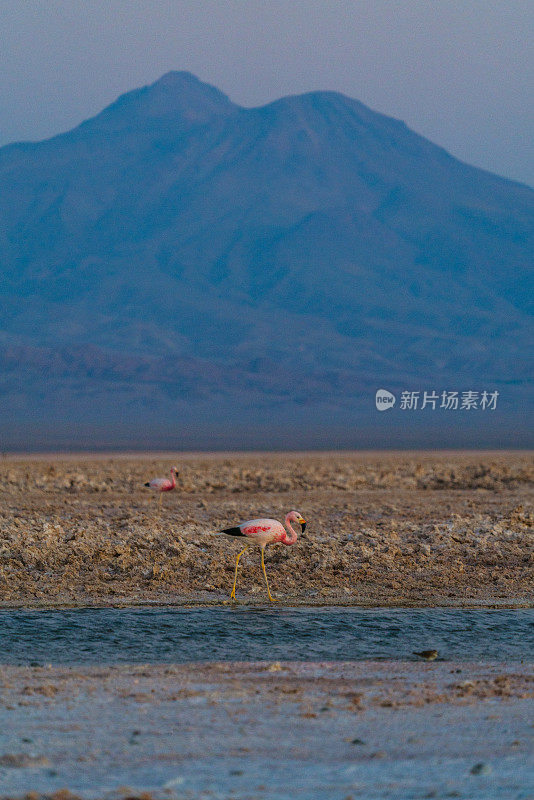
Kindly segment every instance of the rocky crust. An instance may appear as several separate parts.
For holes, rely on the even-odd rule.
[[[5,605],[222,601],[228,598],[239,541],[210,533],[260,515],[282,519],[290,509],[300,510],[309,525],[294,547],[273,546],[266,549],[266,564],[273,593],[286,602],[368,604],[531,604],[534,598],[534,462],[530,453],[377,453],[161,455],[4,457],[0,463],[0,602]],[[265,602],[265,591],[257,552],[244,555],[238,585],[238,600]],[[166,475],[174,463],[179,469],[177,490],[164,495],[161,511],[152,493],[142,485],[153,476]]]

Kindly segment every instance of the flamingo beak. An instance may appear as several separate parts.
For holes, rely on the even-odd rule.
[[[306,522],[303,518],[300,518],[299,521],[300,526],[301,524],[302,532],[304,532],[305,531],[307,523]]]

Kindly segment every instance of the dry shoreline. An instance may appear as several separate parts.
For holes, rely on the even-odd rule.
[[[477,609],[500,610],[526,609],[534,607],[534,598],[519,599],[506,597],[500,598],[483,597],[477,600],[471,598],[454,600],[449,597],[437,597],[410,600],[405,598],[380,602],[369,597],[347,599],[345,595],[338,595],[334,591],[330,597],[319,600],[302,597],[278,596],[278,607],[295,608],[307,608],[414,609],[433,608],[438,609]],[[87,600],[83,598],[70,602],[26,601],[22,604],[0,601],[0,610],[42,610],[148,608],[221,608],[227,606],[241,606],[253,609],[264,609],[272,607],[267,598],[263,599],[245,597],[240,601],[230,601],[227,596],[221,594],[218,598],[203,599],[200,593],[194,597],[180,597],[174,594],[160,594],[157,600],[145,600],[130,597],[103,596],[96,600]]]
[[[310,524],[294,548],[272,547],[266,550],[266,564],[274,594],[288,604],[336,605],[522,607],[534,604],[534,462],[531,452],[517,452],[143,454],[6,456],[0,460],[0,604],[5,607],[64,607],[84,605],[217,604],[227,601],[238,543],[208,533],[258,515],[282,518],[289,509],[298,508]],[[242,559],[237,598],[247,604],[264,604],[265,597],[257,552],[252,551]],[[161,514],[143,482],[156,475],[165,474],[174,463],[181,470],[177,490],[164,496]]]

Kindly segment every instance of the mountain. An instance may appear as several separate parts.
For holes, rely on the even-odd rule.
[[[71,131],[42,142],[13,144],[0,149],[0,256],[2,307],[0,342],[0,434],[3,447],[118,446],[252,446],[525,445],[534,428],[530,390],[533,300],[534,190],[464,164],[397,121],[336,92],[317,92],[284,98],[259,108],[244,108],[188,73],[172,71],[150,86],[134,90]],[[376,390],[498,390],[497,411],[401,411],[376,412],[373,399]]]

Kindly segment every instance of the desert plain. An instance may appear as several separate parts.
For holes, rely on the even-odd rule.
[[[78,606],[171,606],[228,604],[239,540],[212,533],[258,515],[283,519],[291,508],[301,512],[309,525],[293,547],[268,546],[265,559],[272,590],[282,605],[425,606],[480,608],[533,608],[534,562],[533,458],[529,452],[154,454],[4,456],[0,461],[0,601],[5,615],[18,608],[40,610]],[[280,661],[203,663],[62,664],[2,661],[0,628],[0,800],[186,800],[295,800],[355,800],[359,798],[443,798],[532,800],[534,793],[533,640],[521,642],[522,659],[501,662],[400,660],[347,662]],[[265,606],[267,600],[257,551],[243,557],[236,598],[246,606]],[[171,466],[179,468],[177,488],[159,501],[143,484],[153,477],[167,475]]]
[[[291,508],[301,512],[309,525],[293,547],[269,546],[266,550],[266,565],[273,593],[284,602],[394,605],[531,604],[534,597],[534,462],[531,452],[349,453],[163,454],[153,455],[3,457],[0,462],[0,604],[49,605],[201,601],[218,603],[228,598],[232,585],[235,557],[243,540],[210,534],[256,516],[282,519]],[[263,602],[266,595],[257,552],[252,548],[241,560],[237,599]],[[168,475],[171,465],[179,469],[177,489],[164,495],[161,503],[143,484],[154,476]]]

